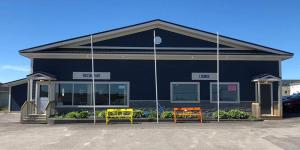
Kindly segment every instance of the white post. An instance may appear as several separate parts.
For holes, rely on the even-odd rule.
[[[8,112],[11,112],[11,86],[9,86],[9,94],[8,107]]]
[[[90,39],[91,41],[91,49],[92,65],[92,97],[93,103],[94,119],[94,126],[96,123],[96,115],[95,100],[95,85],[94,70],[94,59],[93,44],[93,36],[92,34]]]
[[[155,36],[156,38],[155,29],[153,32],[153,39],[154,53],[154,57],[155,73],[155,89],[156,105],[157,121],[158,124],[159,122],[159,118],[158,103],[158,94],[157,79],[157,66],[156,51],[156,45]]]
[[[219,115],[220,110],[219,112],[220,105],[220,101],[219,88],[219,84],[220,86],[219,81],[219,35],[217,32],[217,104],[218,118],[218,123],[220,120],[220,115],[219,117],[220,113]]]

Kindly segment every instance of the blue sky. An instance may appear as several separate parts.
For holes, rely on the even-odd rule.
[[[29,0],[25,1],[3,0],[0,4],[0,50],[1,54],[0,63],[0,82],[6,82],[25,77],[29,71],[30,63],[28,59],[19,55],[18,50],[66,39],[101,31],[129,25],[155,19],[160,19],[204,30],[212,32],[219,32],[220,34],[279,49],[285,50],[294,53],[294,58],[283,62],[282,69],[284,79],[300,79],[300,58],[299,54],[300,46],[300,0],[281,1],[267,0],[253,0],[249,1],[233,0],[197,0],[193,1],[173,0],[152,0],[148,1],[134,0],[125,0],[127,1],[115,0],[100,1],[84,0],[73,1],[49,0]]]

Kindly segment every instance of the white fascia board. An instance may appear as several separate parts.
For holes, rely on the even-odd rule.
[[[32,58],[59,59],[91,59],[91,54],[66,53],[23,53],[22,55],[26,57]],[[220,60],[243,60],[264,61],[280,61],[286,59],[287,59],[291,56],[273,55],[220,55]],[[94,54],[94,59],[110,59],[137,60],[153,60],[153,54]],[[216,60],[216,55],[172,55],[160,54],[156,56],[158,60]]]

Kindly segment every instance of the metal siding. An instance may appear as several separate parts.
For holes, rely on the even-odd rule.
[[[153,61],[147,60],[95,60],[95,72],[111,72],[111,81],[130,81],[130,100],[155,100],[154,81],[154,65]],[[174,60],[170,61],[164,60],[162,61],[158,61],[158,94],[160,100],[170,100],[170,82],[200,82],[200,100],[210,100],[210,92],[209,83],[214,81],[191,81],[191,72],[216,72],[216,61],[184,61]],[[279,74],[278,62],[264,61],[220,61],[220,82],[240,82],[240,101],[255,101],[254,83],[250,81],[255,76],[266,73],[278,76]],[[35,59],[33,70],[37,72],[41,71],[55,75],[58,81],[72,81],[72,72],[91,72],[91,60],[73,60],[51,59],[53,60],[45,59]],[[274,86],[274,94],[277,90],[276,86]],[[275,93],[273,98],[277,98]],[[95,80],[99,82],[104,80]],[[80,81],[86,81],[85,79]]]
[[[156,34],[156,35],[161,37],[162,39],[162,43],[156,46],[159,47],[216,47],[216,43],[203,40],[194,38],[180,34],[157,28],[156,30],[155,28]],[[94,43],[94,46],[118,46],[127,47],[125,46],[134,47],[152,47],[153,45],[153,30],[149,30],[137,33],[119,37]],[[229,47],[224,45],[220,45],[220,47]],[[87,44],[83,46],[90,46],[90,44]]]

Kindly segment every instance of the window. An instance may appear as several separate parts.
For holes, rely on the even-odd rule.
[[[96,105],[109,105],[109,84],[95,84],[95,97]]]
[[[56,97],[57,105],[60,106],[78,106],[91,107],[93,106],[92,91],[92,83],[90,82],[63,82],[59,81],[61,82],[56,82]],[[95,85],[95,100],[96,106],[121,106],[128,105],[129,95],[129,84],[125,82],[96,82]]]
[[[56,89],[56,97],[57,105],[72,105],[72,100],[73,88],[73,84],[57,84]]]
[[[126,105],[127,99],[126,101],[127,97],[127,89],[125,84],[111,84],[110,89],[111,105]]]
[[[93,104],[91,96],[91,84],[74,84],[74,98],[73,96],[74,101],[74,105],[93,105]]]
[[[200,84],[197,82],[172,82],[171,85],[171,102],[174,103],[195,103],[200,102]]]
[[[238,103],[240,101],[239,96],[239,83],[235,82],[220,82],[220,90],[219,88],[220,94],[219,92],[220,102],[223,103]],[[217,84],[218,83],[214,82],[210,84],[210,99],[213,103],[217,102]]]

